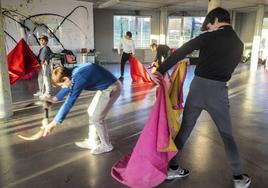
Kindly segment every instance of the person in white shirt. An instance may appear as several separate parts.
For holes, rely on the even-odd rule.
[[[132,34],[129,30],[121,41],[118,48],[118,53],[120,56],[121,45],[123,49],[123,52],[121,58],[121,75],[118,79],[122,81],[124,78],[124,68],[126,63],[129,59],[130,56],[135,54],[134,40],[133,42],[132,38]]]

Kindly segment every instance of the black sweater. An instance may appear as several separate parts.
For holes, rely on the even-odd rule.
[[[158,62],[160,65],[162,61],[162,57],[164,57],[164,59],[168,57],[170,49],[167,45],[158,45],[157,49],[156,52],[157,50],[156,56],[154,60],[154,61],[158,61]]]
[[[231,79],[231,75],[241,59],[243,51],[243,44],[230,25],[220,27],[218,30],[201,34],[195,38],[189,41],[179,48],[172,54],[161,64],[157,70],[162,74],[163,74],[174,65],[179,61],[185,58],[185,56],[195,50],[200,50],[198,63],[195,70],[195,75],[212,80],[223,81],[225,82]]]

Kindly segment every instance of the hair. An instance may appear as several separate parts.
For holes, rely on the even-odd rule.
[[[38,37],[38,40],[42,39],[46,41],[47,43],[49,39],[48,38],[46,35],[42,35],[39,39]]]
[[[129,30],[127,33],[126,31],[126,35],[130,38],[132,38],[132,34]]]
[[[72,69],[69,69],[65,67],[60,66],[58,67],[57,67],[53,70],[51,78],[52,78],[52,82],[54,86],[59,86],[59,83],[63,83],[65,81],[64,78],[64,77],[68,77],[71,78],[72,73]]]
[[[207,30],[207,26],[210,22],[212,25],[215,21],[215,18],[218,18],[218,22],[221,22],[230,23],[231,21],[229,12],[225,9],[220,7],[218,7],[214,9],[209,12],[205,18],[205,19],[202,25],[201,30],[202,31],[203,31]]]
[[[153,43],[149,46],[152,48],[157,48],[158,45],[155,43]]]

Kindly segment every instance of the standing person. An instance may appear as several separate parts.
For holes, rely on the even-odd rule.
[[[229,81],[234,70],[240,61],[243,53],[243,44],[233,29],[230,24],[230,16],[227,10],[219,7],[210,11],[206,17],[203,26],[203,30],[208,30],[208,31],[191,40],[178,49],[164,61],[153,75],[156,82],[160,83],[163,74],[175,64],[182,59],[188,54],[195,50],[200,50],[198,63],[195,70],[195,76],[191,84],[189,92],[185,104],[181,128],[175,140],[175,143],[179,151],[181,151],[186,141],[190,135],[202,110],[206,110],[210,115],[215,123],[224,143],[226,153],[232,168],[234,185],[237,188],[246,188],[250,186],[251,181],[248,175],[242,174],[238,150],[232,134],[232,127],[229,108],[228,89],[225,82]],[[167,179],[173,180],[172,179],[185,177],[189,175],[189,171],[179,167],[178,161],[180,152],[170,162],[170,164]]]
[[[112,105],[117,99],[120,95],[121,91],[121,83],[114,77],[112,73],[100,66],[96,64],[86,63],[88,64],[75,65],[74,69],[68,69],[64,67],[58,67],[52,71],[52,80],[55,85],[63,88],[48,102],[54,103],[57,101],[61,100],[68,94],[69,94],[64,103],[61,107],[54,119],[51,123],[44,127],[45,129],[43,136],[47,136],[57,125],[63,122],[63,121],[82,91],[83,90],[97,91],[88,109],[89,121],[89,129],[88,138],[81,142],[76,142],[76,145],[82,148],[91,149],[91,154],[99,154],[112,151],[113,147],[109,139],[107,128],[106,124],[105,119]],[[96,137],[99,137],[100,142],[99,144]]]
[[[41,49],[39,50],[38,59],[41,65],[41,68],[38,73],[38,83],[39,91],[32,95],[40,97],[40,99],[44,99],[52,97],[51,96],[51,70],[49,65],[50,61],[50,60],[53,56],[53,53],[47,44],[48,44],[48,37],[44,35],[42,35],[39,39],[38,37],[39,44],[40,42]]]
[[[122,81],[124,78],[124,68],[127,61],[129,60],[130,56],[135,54],[135,47],[134,42],[132,38],[132,34],[129,30],[121,41],[118,48],[118,53],[120,56],[121,52],[120,54],[121,45],[123,48],[123,52],[121,58],[121,75],[118,79]]]
[[[170,54],[171,52],[171,48],[170,50],[169,46],[165,45],[160,45],[162,44],[157,45],[156,43],[152,43],[150,46],[152,52],[156,52],[156,55],[153,61],[153,66],[158,67],[161,63],[162,65],[163,60],[167,58]]]

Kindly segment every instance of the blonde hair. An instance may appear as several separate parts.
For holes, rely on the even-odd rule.
[[[70,79],[72,71],[69,69],[64,67],[58,66],[60,67],[55,68],[52,73],[51,80],[52,78],[52,82],[54,86],[59,86],[59,84],[64,82],[64,80],[65,82],[64,77],[69,77]]]

